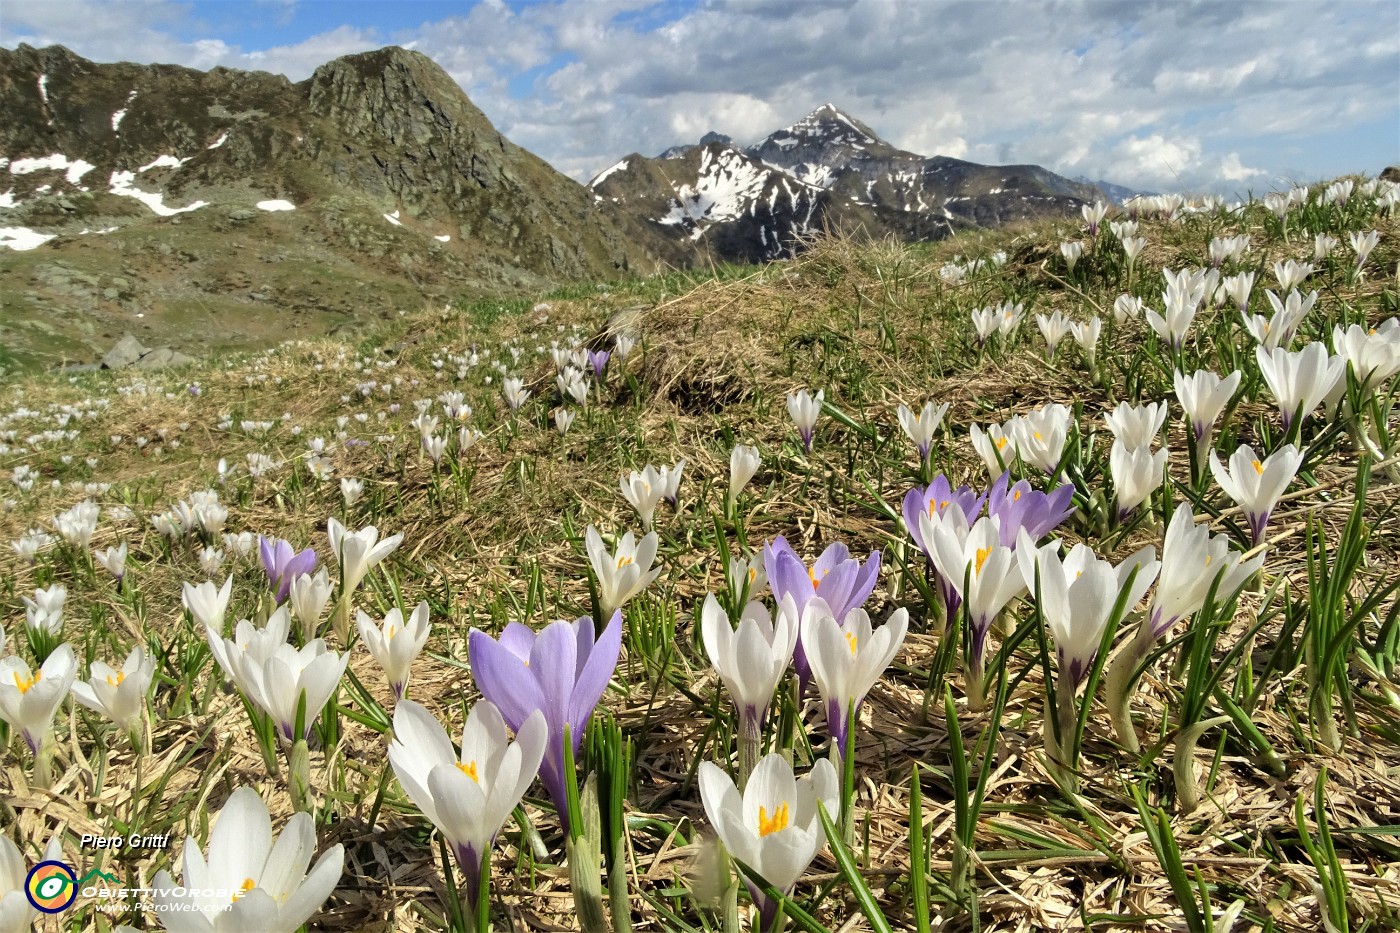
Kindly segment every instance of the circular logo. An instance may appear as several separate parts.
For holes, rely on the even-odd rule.
[[[69,907],[76,898],[78,891],[76,874],[70,866],[60,861],[43,861],[34,866],[27,875],[25,891],[29,902],[40,911],[46,913],[58,913]]]

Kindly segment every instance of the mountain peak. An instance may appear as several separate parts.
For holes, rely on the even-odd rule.
[[[798,137],[824,137],[835,143],[867,146],[871,145],[888,146],[887,142],[881,138],[868,126],[843,111],[833,103],[826,102],[795,123],[773,135],[785,134]]]

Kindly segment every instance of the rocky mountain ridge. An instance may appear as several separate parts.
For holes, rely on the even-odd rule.
[[[1034,165],[988,166],[940,156],[928,157],[902,150],[882,139],[873,129],[829,103],[751,146],[741,148],[720,134],[709,133],[699,145],[672,147],[654,159],[632,153],[588,183],[599,202],[615,204],[681,240],[703,241],[723,259],[764,260],[791,254],[803,237],[825,228],[860,229],[873,236],[893,235],[904,240],[933,240],[963,229],[1076,212],[1082,204],[1105,197],[1096,187],[1076,182]]]
[[[267,334],[317,333],[427,301],[538,290],[566,281],[607,279],[662,262],[684,262],[684,252],[506,139],[442,69],[420,53],[392,48],[332,60],[301,83],[264,73],[90,62],[61,47],[0,50],[0,247],[8,246],[0,273],[0,344],[19,360],[97,359],[123,331],[157,336],[190,353],[217,346],[259,345]]]

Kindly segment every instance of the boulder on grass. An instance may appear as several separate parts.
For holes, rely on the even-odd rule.
[[[101,361],[101,368],[111,370],[120,369],[135,363],[149,352],[134,335],[126,334],[111,348]]]

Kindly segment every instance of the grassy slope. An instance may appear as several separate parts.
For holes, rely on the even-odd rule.
[[[193,545],[167,546],[148,521],[182,495],[213,485],[220,457],[236,467],[257,450],[290,462],[262,481],[237,471],[220,492],[232,510],[228,529],[277,535],[327,556],[326,516],[406,535],[388,566],[406,602],[430,601],[435,629],[409,694],[454,724],[474,690],[464,665],[467,630],[587,612],[582,532],[589,522],[619,534],[637,524],[616,486],[623,471],[688,458],[679,511],[658,513],[663,575],[634,606],[620,677],[605,701],[637,743],[639,764],[628,806],[682,832],[633,833],[637,928],[668,929],[700,920],[690,900],[665,893],[690,865],[706,822],[692,778],[694,762],[728,754],[707,724],[726,704],[689,618],[700,597],[723,586],[714,530],[733,442],[757,443],[765,460],[728,542],[750,551],[780,533],[809,556],[834,540],[887,555],[871,609],[877,622],[906,604],[915,626],[893,670],[871,695],[858,736],[857,855],[895,928],[910,928],[907,815],[911,761],[924,764],[924,815],[936,872],[948,871],[953,807],[948,737],[941,718],[922,716],[925,675],[937,644],[914,586],[922,561],[894,559],[903,537],[872,494],[896,506],[916,477],[913,453],[894,421],[895,403],[952,402],[934,460],[958,481],[985,482],[966,431],[1053,400],[1077,405],[1103,462],[1108,444],[1098,415],[1124,397],[1146,402],[1171,396],[1170,369],[1151,363],[1146,325],[1130,322],[1099,346],[1110,390],[1091,385],[1071,341],[1046,365],[1031,317],[1010,351],[980,358],[968,348],[968,311],[1008,298],[1082,317],[1129,287],[1160,308],[1161,269],[1199,263],[1212,234],[1244,230],[1254,237],[1250,268],[1286,256],[1307,256],[1312,246],[1271,236],[1261,207],[1240,222],[1211,214],[1143,226],[1151,247],[1130,281],[1105,244],[1068,287],[1055,244],[1074,229],[1054,224],[923,247],[821,241],[798,263],[574,289],[548,296],[549,309],[499,302],[397,316],[347,343],[325,338],[158,375],[39,376],[14,381],[0,399],[42,413],[100,395],[111,401],[72,441],[0,458],[0,471],[25,462],[41,471],[41,484],[0,517],[0,539],[9,540],[76,501],[81,492],[48,489],[50,479],[112,483],[99,501],[130,505],[136,518],[100,526],[94,545],[132,544],[131,597],[49,553],[32,569],[2,555],[6,630],[20,628],[19,596],[54,578],[69,585],[69,630],[83,657],[112,658],[144,639],[199,641],[180,621],[179,581],[200,579]],[[1163,664],[1135,700],[1140,726],[1169,753],[1136,761],[1109,742],[1103,718],[1091,719],[1082,799],[1071,803],[1053,787],[1042,758],[1040,672],[1024,648],[1012,668],[1029,668],[1003,719],[988,807],[977,835],[979,912],[998,929],[1167,929],[1181,913],[1143,836],[1128,786],[1171,808],[1171,713],[1179,683]],[[1208,803],[1173,823],[1179,844],[1222,906],[1239,897],[1256,929],[1318,930],[1320,921],[1291,808],[1327,764],[1333,827],[1394,824],[1400,789],[1400,716],[1357,693],[1356,730],[1337,756],[1314,743],[1301,675],[1271,683],[1254,719],[1289,765],[1283,778],[1267,774],[1234,736],[1219,746]],[[328,815],[321,845],[347,843],[347,875],[321,923],[329,930],[432,929],[441,913],[442,882],[421,820],[392,780],[373,823],[371,803],[385,766],[383,736],[348,721],[342,744],[313,763]],[[143,768],[149,802],[141,831],[205,835],[204,813],[242,783],[264,787],[275,817],[290,809],[283,779],[267,777],[238,701],[206,667],[187,705],[167,683],[156,690],[155,759]],[[45,839],[58,821],[74,832],[105,830],[128,813],[134,772],[125,740],[113,741],[104,773],[83,711],[61,717],[55,792],[29,790],[19,743],[12,743],[0,773],[23,839]],[[546,422],[558,399],[550,360],[535,349],[573,334],[600,335],[610,319],[641,337],[638,349],[562,440]],[[571,914],[553,816],[530,807],[551,854],[535,860],[509,825],[495,859],[495,895],[523,928]],[[1334,490],[1281,509],[1265,583],[1303,583],[1301,520],[1311,513],[1333,534],[1346,518],[1352,457],[1339,449],[1309,476]],[[461,388],[486,438],[439,472],[418,452],[412,401]],[[1357,914],[1394,911],[1393,847],[1380,836],[1338,835]],[[1375,322],[1396,312],[1383,277],[1349,286],[1341,261],[1316,276],[1322,295],[1307,337],[1343,312]],[[498,374],[484,361],[459,384],[446,354],[500,350],[507,343],[523,350],[509,371],[526,377],[535,394],[515,419],[503,411]],[[355,416],[343,429],[366,446],[331,445],[335,475],[365,479],[366,498],[345,510],[335,483],[315,483],[300,463],[308,437],[335,438],[337,416]],[[825,389],[827,400],[866,431],[823,418],[812,457],[801,455],[782,398],[800,386]],[[1363,585],[1394,578],[1394,486],[1378,476],[1366,507],[1375,521]],[[817,917],[836,930],[857,912],[828,852],[814,864]],[[986,254],[1000,247],[1012,256],[1007,266],[950,288],[937,273],[952,253]],[[250,614],[261,587],[256,558],[228,560],[236,581],[230,619]],[[1398,251],[1394,222],[1358,214],[1347,222],[1384,231],[1370,268],[1394,270]],[[1162,535],[1150,520],[1127,535],[1090,540],[1114,561]],[[662,661],[640,650],[647,618],[676,622],[675,650]],[[1275,416],[1267,393],[1238,412],[1228,434],[1245,441]],[[176,854],[121,857],[118,874],[147,880]],[[358,647],[351,668],[387,703],[380,673]],[[1178,408],[1168,420],[1174,477],[1186,476]],[[394,598],[377,574],[358,602],[380,614]],[[52,425],[52,416],[10,417],[1,427],[25,436]],[[242,434],[238,422],[291,416],[264,438]],[[1214,348],[1191,345],[1187,367],[1221,368]],[[1198,333],[1227,333],[1233,313],[1198,320]],[[986,716],[962,711],[964,741],[980,735]],[[968,929],[966,913],[947,905],[947,928]],[[1228,644],[1260,601],[1247,595]],[[667,679],[674,676],[705,703],[700,710]],[[1267,655],[1274,630],[1267,628],[1255,649]],[[394,382],[363,397],[360,384]],[[1212,737],[1197,758],[1211,768]]]

